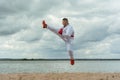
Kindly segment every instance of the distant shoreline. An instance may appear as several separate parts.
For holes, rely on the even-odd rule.
[[[0,59],[0,61],[69,61],[69,59]],[[77,61],[119,61],[120,59],[74,59]]]

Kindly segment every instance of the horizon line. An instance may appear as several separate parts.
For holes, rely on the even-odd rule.
[[[41,61],[39,60],[44,61],[54,61],[52,60],[56,61],[67,60],[71,60],[67,58],[61,59],[42,59],[44,58],[40,59],[31,59],[23,58],[19,59],[7,58],[0,58],[0,61],[8,61],[6,60],[13,61]],[[105,59],[101,58],[103,59],[99,58],[91,59],[87,58],[89,59],[84,58],[80,59],[76,58],[78,59],[74,59],[76,60],[80,61],[78,60],[90,61],[94,60],[98,61],[102,61],[115,60],[120,60],[120,59],[114,59],[108,58],[110,59],[103,58]]]

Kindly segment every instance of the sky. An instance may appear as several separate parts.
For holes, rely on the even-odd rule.
[[[42,20],[46,20],[47,24],[54,27],[59,29],[59,28],[63,26],[61,20],[65,17],[69,19],[70,26],[71,25],[72,25],[75,31],[74,48],[74,57],[78,59],[94,59],[98,58],[103,59],[120,59],[120,4],[119,6],[120,0],[62,0],[64,1],[58,0],[0,0],[0,58],[15,58],[40,59],[42,58],[47,59],[60,59],[69,58],[69,54],[67,53],[65,43],[57,36],[48,30],[46,29],[42,29],[42,25],[41,24]]]

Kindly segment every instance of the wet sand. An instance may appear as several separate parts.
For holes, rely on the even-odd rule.
[[[120,80],[120,73],[22,73],[24,74],[21,73],[19,74],[0,74],[0,80]]]

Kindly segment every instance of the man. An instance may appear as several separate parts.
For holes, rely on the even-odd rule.
[[[74,61],[73,52],[72,45],[73,47],[72,43],[74,39],[74,31],[72,26],[68,24],[70,23],[69,22],[67,18],[63,18],[62,21],[63,27],[59,29],[56,29],[52,27],[47,25],[45,21],[43,20],[42,24],[44,29],[45,28],[46,28],[58,35],[65,43],[67,48],[67,50],[70,56],[70,61],[71,65],[74,65]]]

